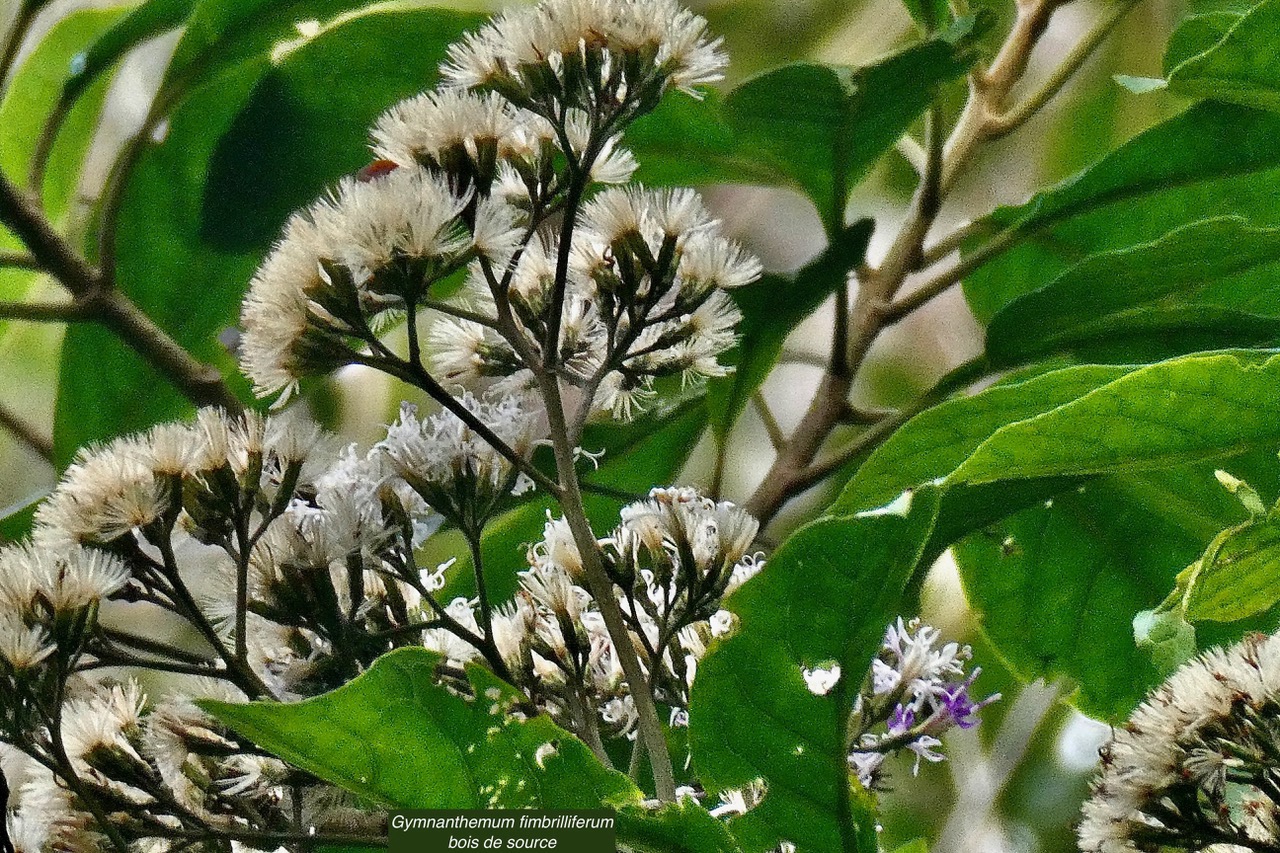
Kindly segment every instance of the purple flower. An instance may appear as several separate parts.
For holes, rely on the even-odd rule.
[[[892,738],[905,733],[913,727],[915,722],[915,711],[901,704],[897,704],[888,721],[888,733]]]
[[[1001,697],[997,694],[975,703],[969,695],[969,690],[975,680],[981,672],[981,668],[976,668],[966,681],[944,685],[939,696],[940,704],[939,710],[953,723],[963,729],[973,728],[979,722],[975,713]]]

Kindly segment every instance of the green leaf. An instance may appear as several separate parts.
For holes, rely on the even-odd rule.
[[[722,358],[722,363],[735,368],[729,376],[711,381],[707,387],[711,426],[718,439],[723,442],[753,395],[761,386],[773,368],[789,334],[847,281],[850,271],[864,259],[874,225],[873,220],[863,219],[846,228],[831,247],[817,259],[800,270],[793,278],[770,274],[755,284],[732,291],[732,297],[744,316],[737,329],[740,340],[737,346]]]
[[[993,229],[1013,229],[1009,247],[965,279],[965,294],[979,319],[985,322],[1014,299],[1044,286],[1090,256],[1153,242],[1177,228],[1194,221],[1225,216],[1245,216],[1255,228],[1280,227],[1280,207],[1274,201],[1280,189],[1280,149],[1273,141],[1280,137],[1280,115],[1223,103],[1202,103],[1140,135],[1070,181],[1040,194],[1024,206],[997,211],[988,222]]]
[[[25,538],[30,532],[33,527],[35,512],[40,503],[49,495],[48,489],[42,489],[36,493],[24,498],[16,503],[0,510],[0,542],[17,542]]]
[[[976,56],[945,38],[935,38],[897,52],[876,63],[859,68],[803,63],[785,66],[750,79],[731,93],[724,108],[741,148],[803,190],[814,203],[830,235],[838,232],[843,226],[849,194],[880,156],[897,142],[937,95],[938,87],[964,73]]]
[[[948,484],[979,484],[1015,479],[1141,471],[1171,467],[1189,462],[1228,457],[1253,450],[1280,447],[1280,354],[1241,351],[1199,354],[1150,365],[1131,372],[1078,399],[1037,416],[1001,427],[947,477]]]
[[[235,732],[290,763],[381,806],[402,809],[461,808],[586,808],[635,802],[640,793],[625,776],[602,767],[585,745],[542,715],[520,723],[509,715],[513,691],[476,666],[468,670],[477,697],[470,699],[457,696],[436,683],[435,672],[441,656],[422,648],[406,648],[386,654],[357,679],[330,693],[298,703],[255,702],[246,704],[204,703],[205,709]]]
[[[1075,703],[1097,717],[1122,720],[1160,676],[1149,655],[1133,644],[1133,616],[1161,603],[1180,569],[1198,557],[1218,532],[1247,514],[1241,504],[1217,484],[1210,466],[1191,462],[1248,453],[1240,463],[1256,482],[1275,475],[1274,448],[1280,445],[1280,429],[1265,414],[1280,404],[1274,371],[1280,370],[1280,355],[1230,352],[1194,355],[1148,366],[1083,366],[1066,368],[941,404],[911,420],[866,461],[832,510],[844,513],[867,508],[906,487],[939,481],[946,489],[930,552],[935,552],[980,527],[991,525],[955,547],[966,591],[986,633],[1012,670],[1023,677],[1066,676],[1078,685]]]
[[[1175,66],[1167,75],[1171,91],[1185,95],[1231,101],[1270,110],[1280,110],[1280,53],[1275,48],[1280,35],[1280,1],[1264,0],[1229,27],[1219,40],[1203,51],[1187,58]]]
[[[725,605],[741,619],[735,634],[714,647],[700,664],[692,693],[690,742],[695,769],[710,792],[740,787],[762,778],[768,790],[761,803],[731,825],[745,851],[764,851],[787,839],[802,853],[871,853],[876,850],[874,808],[849,775],[847,760],[850,712],[889,621],[897,614],[903,588],[916,570],[938,511],[938,491],[924,488],[875,513],[820,519],[800,529],[777,550],[764,571],[732,595]],[[843,675],[828,695],[817,696],[807,688],[802,669],[839,663]]]
[[[171,116],[165,139],[146,148],[126,189],[116,231],[116,282],[149,316],[199,359],[220,366],[243,396],[249,392],[218,336],[236,323],[247,282],[292,208],[316,196],[339,177],[367,163],[367,126],[385,106],[433,84],[447,45],[477,21],[477,16],[443,10],[392,11],[382,8],[344,19],[292,50],[235,65],[212,82],[191,93]],[[54,436],[59,460],[66,462],[79,446],[185,414],[192,406],[106,330],[83,324],[70,328],[64,347]],[[267,163],[279,172],[269,182],[259,169]],[[238,226],[252,222],[253,234]],[[256,180],[247,182],[237,166]],[[136,388],[153,389],[140,397]]]
[[[1264,518],[1227,530],[1211,544],[1192,571],[1189,588],[1184,597],[1185,617],[1192,621],[1209,621],[1232,622],[1266,612],[1280,602],[1280,519]]]
[[[604,767],[583,743],[543,715],[519,721],[509,711],[520,699],[518,692],[479,666],[468,667],[474,698],[463,698],[437,684],[436,672],[442,657],[423,648],[405,648],[386,654],[355,680],[328,694],[298,703],[201,703],[206,710],[238,734],[288,762],[386,809],[537,808],[567,809],[616,808],[618,839],[625,848],[642,853],[736,853],[737,849],[724,825],[693,804],[673,805],[658,809],[642,806],[643,793],[624,775]]]
[[[626,137],[642,165],[638,177],[648,183],[700,184],[733,182],[793,185],[814,202],[830,237],[842,232],[849,194],[879,158],[898,141],[933,100],[942,85],[963,74],[977,57],[971,49],[972,20],[942,35],[904,49],[861,68],[800,62],[765,72],[738,86],[720,106],[714,95],[701,102],[683,95],[669,96],[655,112],[635,124]]]
[[[1182,21],[1171,37],[1166,49],[1164,61],[1164,72],[1166,76],[1176,67],[1213,47],[1243,17],[1243,13],[1229,10],[1221,10],[1190,16]]]
[[[362,7],[369,9],[368,0],[198,0],[167,68],[157,100],[162,109],[176,102],[188,92],[213,81],[241,64],[273,59],[273,53],[321,34],[326,27],[342,25],[344,12],[359,15]],[[394,65],[382,69],[395,73]]]
[[[618,840],[632,853],[741,853],[726,825],[695,804],[683,800],[680,804],[651,808],[636,806],[624,806],[618,810],[616,825]]]
[[[1014,299],[993,317],[987,331],[986,354],[996,366],[1025,363],[1052,352],[1080,352],[1104,343],[1151,336],[1176,349],[1202,342],[1196,332],[1217,331],[1225,345],[1269,342],[1280,334],[1280,229],[1251,227],[1243,218],[1229,217],[1190,223],[1151,242],[1089,257],[1040,289]]]
[[[1009,425],[1030,419],[1076,400],[1128,374],[1134,367],[1084,365],[1054,371],[1017,382],[999,384],[974,395],[952,399],[922,412],[899,429],[866,460],[829,511],[835,514],[847,514],[871,509],[889,501],[906,489],[947,478],[996,432]]]
[[[1194,628],[1178,611],[1162,611],[1158,609],[1140,612],[1133,620],[1135,641],[1138,647],[1150,656],[1158,674],[1163,677],[1170,674],[1196,654],[1196,637]]]

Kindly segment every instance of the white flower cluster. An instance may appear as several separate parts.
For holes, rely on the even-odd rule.
[[[623,508],[619,527],[599,541],[620,598],[630,634],[661,700],[672,707],[672,725],[687,724],[688,691],[710,638],[729,632],[734,618],[719,606],[723,598],[763,568],[763,558],[750,550],[757,530],[756,520],[734,505],[707,500],[690,488],[655,488],[648,499]],[[577,715],[593,708],[612,732],[633,736],[637,718],[613,642],[593,597],[585,587],[581,557],[565,519],[548,518],[542,539],[529,550],[530,569],[521,574],[521,592],[494,616],[494,639],[513,677],[544,709],[574,729],[581,727]],[[439,632],[434,639],[445,653],[465,659],[475,655]],[[475,602],[455,600],[456,616],[470,625],[476,625]]]
[[[952,642],[940,643],[941,632],[914,619],[905,623],[901,618],[887,628],[880,652],[873,661],[868,683],[854,712],[861,733],[848,760],[865,788],[872,789],[880,784],[886,756],[904,750],[915,754],[914,772],[918,773],[921,761],[936,762],[944,760],[939,736],[952,727],[970,728],[977,724],[977,712],[1001,697],[997,694],[975,702],[969,691],[981,671],[978,667],[967,675],[965,669],[973,654],[969,646]],[[811,690],[819,694],[829,691],[839,677],[838,666],[834,672],[821,671],[805,673]]]
[[[454,413],[446,410],[428,418],[419,418],[415,405],[402,404],[399,419],[389,427],[386,438],[375,447],[402,480],[453,523],[477,537],[484,522],[492,516],[505,498],[533,486],[497,448]],[[522,458],[528,458],[541,434],[541,423],[527,397],[513,395],[482,400],[464,392],[459,402],[508,447]]]
[[[302,378],[353,363],[366,364],[432,391],[429,382],[517,391],[532,384],[534,370],[547,370],[583,391],[587,409],[629,418],[651,396],[654,379],[678,374],[687,381],[725,375],[719,356],[733,345],[740,314],[726,292],[760,276],[760,263],[723,235],[694,192],[607,189],[592,197],[593,184],[624,184],[638,165],[621,143],[623,129],[671,87],[686,89],[719,78],[725,62],[703,19],[666,0],[546,0],[535,7],[508,12],[453,47],[444,71],[448,85],[395,104],[371,130],[375,163],[290,220],[280,242],[255,276],[242,312],[241,362],[259,394],[289,396]],[[390,324],[405,319],[410,329],[408,358],[391,351],[380,338]],[[469,267],[469,284],[459,295],[441,284]],[[420,334],[418,312],[428,311],[434,322]],[[568,228],[556,228],[555,217],[568,218]]]
[[[1275,783],[1280,769],[1280,636],[1252,635],[1229,649],[1212,651],[1184,665],[1151,694],[1102,751],[1103,767],[1083,811],[1078,843],[1084,853],[1130,853],[1154,849],[1273,849],[1280,844],[1280,806]]]
[[[671,0],[550,0],[533,8],[507,12],[451,49],[449,62],[442,71],[453,86],[497,91],[515,103],[534,109],[565,107],[652,106],[669,85],[696,95],[695,86],[720,80],[727,62],[718,41],[708,37],[706,21]]]

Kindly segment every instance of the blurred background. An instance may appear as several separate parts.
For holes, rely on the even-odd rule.
[[[947,763],[918,768],[905,761],[891,772],[892,791],[884,795],[884,848],[890,850],[920,837],[937,853],[1054,853],[1074,849],[1073,824],[1108,728],[1070,710],[1058,685],[1018,685],[985,644],[967,609],[955,567],[945,554],[930,574],[923,598],[924,617],[950,637],[972,643],[983,691],[1003,694],[977,729],[949,735]],[[1180,107],[1165,95],[1135,95],[1113,81],[1113,74],[1160,77],[1163,48],[1185,5],[1173,0],[1142,0],[1067,89],[1021,131],[986,148],[949,198],[933,233],[939,235],[1000,205],[1021,203],[1036,189],[1056,183]],[[723,35],[732,60],[728,85],[782,63],[803,59],[849,64],[864,63],[917,36],[901,0],[693,0],[688,4],[710,19],[714,31]],[[0,506],[23,506],[53,485],[54,467],[30,446],[51,436],[63,327],[56,324],[10,323],[0,336],[0,405],[11,429],[0,431]],[[980,350],[980,333],[957,288],[879,340],[856,396],[871,406],[901,402]],[[705,196],[733,233],[759,253],[770,271],[794,271],[822,249],[824,238],[816,213],[804,197],[786,190],[728,186],[708,188]],[[158,38],[132,53],[114,77],[79,187],[81,196],[91,199],[103,184],[118,147],[141,125],[177,36]],[[368,443],[392,417],[404,391],[379,374],[349,368],[311,400],[316,415],[352,441]],[[799,420],[817,383],[830,340],[831,309],[828,305],[798,329],[763,392],[785,431]],[[914,186],[915,173],[904,157],[890,153],[855,193],[849,218],[872,216],[877,224],[871,251],[873,258],[892,240]],[[772,458],[771,445],[754,409],[749,408],[734,436],[723,492],[727,499],[745,499],[757,484]],[[1093,0],[1076,0],[1060,9],[1034,55],[1028,79],[1034,82],[1077,42],[1103,7]],[[20,51],[25,57],[55,23],[78,8],[117,6],[106,0],[58,0],[41,14]],[[769,533],[775,540],[831,497],[816,492],[794,503]],[[714,453],[708,441],[695,452],[681,481],[706,484]],[[1012,16],[1012,0],[987,1],[1001,22],[987,40],[998,43]],[[15,19],[19,0],[0,0],[0,33]],[[22,121],[22,104],[0,105],[0,122]],[[502,4],[435,3],[472,9]],[[15,440],[12,429],[26,430],[30,441]],[[126,391],[144,397],[150,390],[140,386]],[[953,114],[964,92],[952,92]]]

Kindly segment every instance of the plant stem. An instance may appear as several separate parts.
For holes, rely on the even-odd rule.
[[[837,306],[836,339],[848,342],[843,352],[832,359],[798,428],[778,451],[774,463],[744,507],[766,525],[788,500],[883,441],[900,423],[894,419],[883,421],[862,434],[846,452],[814,465],[817,454],[848,411],[847,398],[872,346],[884,330],[1005,249],[1014,236],[1008,233],[929,281],[904,301],[892,302],[909,275],[929,262],[945,257],[979,226],[970,226],[940,241],[926,255],[925,242],[947,194],[981,142],[990,138],[990,118],[1001,110],[1011,89],[1023,77],[1032,51],[1061,0],[1020,0],[1018,17],[989,69],[972,74],[969,98],[951,134],[943,141],[940,112],[935,104],[928,116],[922,176],[904,224],[878,267],[859,269],[857,293],[850,311]]]
[[[639,737],[644,739],[649,755],[658,799],[665,802],[675,802],[674,771],[654,699],[633,644],[610,579],[605,570],[597,541],[585,513],[562,401],[553,373],[539,371],[539,378],[545,399],[553,447],[561,480],[561,506],[572,533],[582,561],[588,587],[598,606],[629,686],[638,717]]]
[[[197,360],[150,319],[125,294],[105,288],[102,273],[85,261],[53,227],[35,203],[18,189],[5,175],[0,174],[0,219],[27,247],[33,258],[71,293],[84,318],[101,324],[131,347],[195,404],[219,406],[232,413],[241,412],[242,406],[226,385],[219,370]]]
[[[0,405],[0,426],[8,431],[17,439],[48,463],[54,464],[54,449],[52,440],[38,431],[6,406]]]

